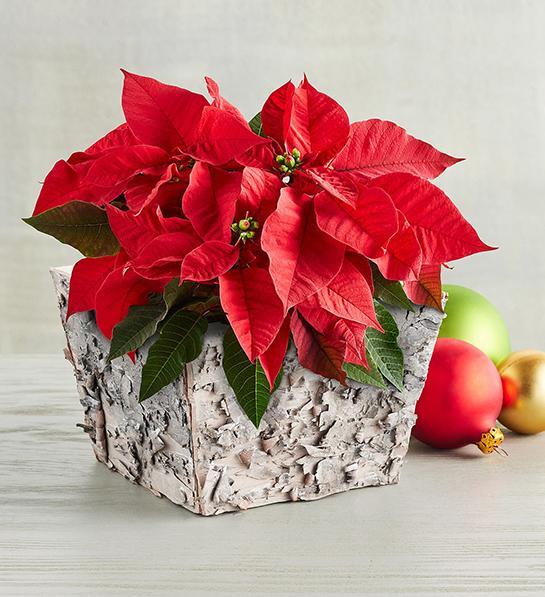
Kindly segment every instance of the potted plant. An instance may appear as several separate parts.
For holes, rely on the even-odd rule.
[[[216,82],[205,79],[211,98],[125,71],[122,105],[126,121],[85,150],[56,163],[43,184],[30,225],[80,250],[86,256],[72,267],[52,269],[85,417],[83,428],[89,433],[98,459],[128,478],[196,512],[207,515],[287,500],[310,500],[355,487],[396,482],[408,444],[416,406],[442,316],[441,265],[489,249],[446,195],[430,181],[458,160],[413,137],[394,123],[375,119],[350,124],[342,106],[304,81],[297,87],[290,82],[273,92],[251,122],[220,95]]]

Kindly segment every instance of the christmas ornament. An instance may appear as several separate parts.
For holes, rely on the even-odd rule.
[[[533,350],[526,350],[513,353],[500,363],[498,368],[502,379],[504,395],[504,403],[499,419],[502,424],[513,431],[523,434],[533,434],[545,431],[545,353]]]
[[[444,338],[438,340],[430,363],[427,380],[421,396],[416,405],[416,413],[418,417],[413,433],[416,438],[434,447],[444,449],[456,448],[474,443],[485,453],[489,453],[499,446],[503,436],[495,427],[495,423],[502,406],[502,384],[498,371],[490,359],[481,350],[463,340]]]
[[[439,337],[444,338],[455,338],[471,343],[489,356],[496,365],[510,353],[510,342],[507,328],[499,312],[484,296],[470,289],[455,285],[444,285],[443,290],[448,293],[448,299],[446,307],[446,317],[441,327]]]

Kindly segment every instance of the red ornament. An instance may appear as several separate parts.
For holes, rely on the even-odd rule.
[[[502,407],[503,394],[501,378],[492,361],[481,351],[467,342],[455,339],[445,338],[438,340],[430,363],[427,381],[421,396],[416,406],[417,421],[412,434],[421,441],[436,448],[445,449],[452,449],[479,442],[481,438],[493,428]]]

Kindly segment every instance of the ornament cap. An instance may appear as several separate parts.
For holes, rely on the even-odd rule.
[[[480,441],[476,444],[481,451],[485,454],[490,454],[496,451],[501,444],[504,440],[504,435],[502,431],[497,427],[492,427],[489,431],[482,434]]]

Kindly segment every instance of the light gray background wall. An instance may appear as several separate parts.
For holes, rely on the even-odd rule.
[[[474,287],[495,302],[508,321],[515,347],[545,348],[545,322],[543,317],[545,210],[545,1],[470,0],[344,1],[300,0],[249,1],[117,0],[2,0],[0,4],[1,124],[0,175],[0,352],[47,352],[60,350],[63,344],[47,267],[75,261],[77,253],[24,226],[18,218],[30,214],[42,179],[56,160],[84,147],[121,121],[119,67],[201,91],[205,73],[217,78],[224,95],[251,117],[272,89],[306,71],[311,81],[343,104],[353,120],[377,117],[392,119],[443,150],[468,159],[438,181],[489,243],[501,246],[501,250],[460,261],[444,280]]]

